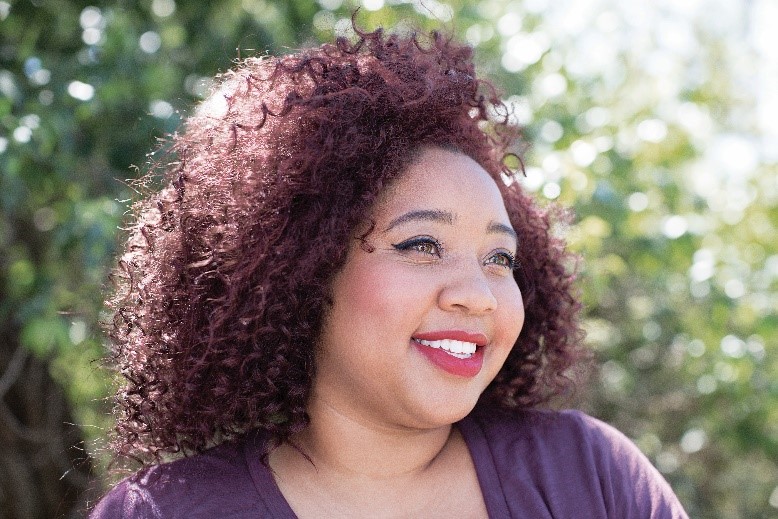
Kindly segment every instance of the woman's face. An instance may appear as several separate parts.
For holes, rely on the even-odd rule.
[[[466,155],[435,148],[424,150],[419,157],[376,203],[371,216],[376,225],[366,239],[370,247],[363,247],[354,239],[345,266],[333,281],[333,305],[323,326],[313,391],[314,400],[323,403],[360,422],[417,428],[430,428],[454,423],[470,412],[482,392],[499,371],[518,336],[524,320],[522,297],[511,271],[518,244],[496,183],[480,165]]]

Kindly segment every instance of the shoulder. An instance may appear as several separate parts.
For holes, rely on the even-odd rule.
[[[529,449],[541,456],[550,460],[560,457],[575,459],[577,463],[594,464],[599,470],[608,469],[609,464],[637,463],[642,466],[650,463],[631,441],[623,434],[613,427],[580,411],[573,410],[559,411],[537,410],[526,410],[515,413],[497,412],[480,412],[472,417],[491,448],[507,455],[513,451],[519,452]]]
[[[591,508],[601,510],[604,517],[677,518],[687,517],[676,497],[665,480],[650,462],[626,436],[611,426],[579,411],[526,410],[517,413],[483,412],[475,413],[465,425],[486,444],[501,481],[510,485],[531,480],[533,489],[557,500],[560,507],[581,505],[588,501]]]
[[[120,482],[98,502],[90,515],[90,519],[122,518],[127,519],[223,517],[235,519],[254,516],[265,507],[252,474],[243,443],[222,444],[201,454],[146,468]]]
[[[501,411],[482,410],[468,417],[472,425],[475,425],[493,450],[507,451],[524,448],[530,446],[537,452],[543,454],[564,453],[568,450],[574,450],[584,457],[586,452],[601,455],[607,452],[616,457],[620,454],[629,456],[640,453],[634,445],[620,432],[611,426],[582,412],[574,410],[559,411],[539,410],[525,410],[512,413]]]

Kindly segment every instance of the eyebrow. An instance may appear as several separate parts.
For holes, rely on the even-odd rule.
[[[415,210],[404,214],[392,220],[384,232],[386,232],[399,225],[414,221],[430,221],[453,225],[455,217],[451,212],[439,210]],[[507,225],[496,222],[491,222],[487,228],[487,233],[492,234],[504,234],[514,239],[518,244],[518,236],[514,229]]]
[[[518,236],[515,230],[511,227],[502,223],[492,222],[487,228],[487,232],[491,234],[494,233],[500,233],[505,234],[513,238],[518,244]]]
[[[404,214],[392,220],[384,232],[388,231],[397,226],[412,221],[429,221],[443,223],[453,225],[454,219],[454,215],[450,212],[438,210],[415,210]]]

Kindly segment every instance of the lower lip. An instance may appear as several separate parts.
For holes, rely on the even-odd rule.
[[[447,353],[442,349],[429,347],[421,344],[414,340],[412,341],[414,346],[434,365],[450,374],[461,377],[472,378],[480,372],[483,362],[483,348],[477,348],[474,354],[468,358],[462,359],[453,356]]]

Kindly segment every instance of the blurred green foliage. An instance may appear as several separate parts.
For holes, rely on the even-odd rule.
[[[575,208],[578,224],[563,231],[584,259],[581,274],[588,339],[601,367],[587,388],[583,406],[628,434],[667,477],[693,517],[774,517],[778,510],[778,165],[778,130],[759,114],[764,90],[774,84],[762,74],[745,83],[755,70],[777,71],[762,40],[740,32],[744,16],[759,28],[770,24],[754,13],[768,2],[732,2],[738,8],[714,16],[705,0],[694,8],[662,3],[662,9],[608,1],[550,2],[544,0],[416,1],[363,0],[357,20],[364,28],[447,28],[476,47],[480,70],[499,84],[530,142],[524,186],[542,199],[558,200]],[[143,0],[138,2],[0,1],[0,327],[16,332],[21,343],[51,364],[52,375],[67,390],[78,419],[96,449],[109,426],[110,379],[95,363],[105,352],[98,324],[116,245],[116,234],[133,193],[126,180],[138,176],[159,138],[173,131],[196,101],[207,93],[212,77],[238,57],[259,53],[280,53],[350,33],[350,13],[358,4],[336,0],[303,1],[231,0],[210,3]]]

